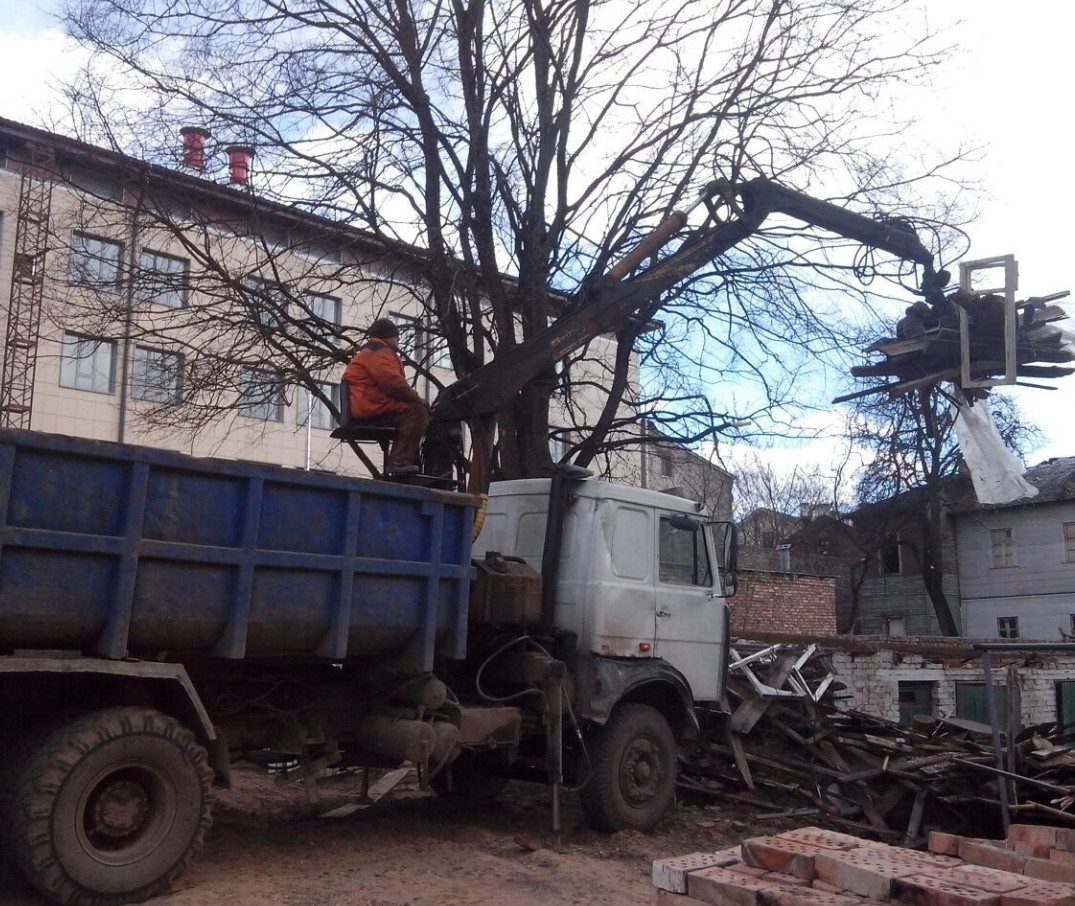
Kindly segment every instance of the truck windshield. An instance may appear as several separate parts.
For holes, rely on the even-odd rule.
[[[676,528],[669,517],[661,517],[660,522],[659,563],[659,580],[664,583],[710,587],[712,583],[712,575],[709,557],[705,542],[705,535],[700,525],[693,531]]]

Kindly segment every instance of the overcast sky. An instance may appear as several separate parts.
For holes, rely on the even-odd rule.
[[[1075,29],[1075,4],[1059,0],[1024,0],[1017,4],[992,0],[933,0],[928,6],[934,28],[945,29],[955,50],[946,66],[934,76],[934,95],[922,94],[918,114],[924,129],[948,133],[984,147],[979,162],[968,165],[968,176],[980,181],[985,190],[979,200],[980,218],[969,228],[972,259],[1014,253],[1020,265],[1020,298],[1075,288],[1075,190],[1072,186],[1070,132],[1075,102],[1068,44]],[[65,38],[48,11],[59,8],[59,0],[0,0],[4,12],[0,26],[0,115],[37,126],[62,119],[62,106],[55,106],[56,90],[78,67],[85,55]],[[1075,455],[1075,380],[1075,375],[1057,382],[1057,390],[1002,390],[1016,393],[1026,415],[1044,431],[1044,444],[1029,457],[1032,463],[1051,456]],[[800,463],[810,453],[801,450],[791,456]]]

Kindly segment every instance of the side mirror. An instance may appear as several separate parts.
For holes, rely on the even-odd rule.
[[[674,514],[667,518],[672,528],[681,531],[696,532],[701,527],[701,523],[683,514]]]
[[[716,522],[712,524],[723,526],[725,530],[723,542],[723,554],[722,563],[723,567],[722,584],[725,598],[730,598],[735,594],[738,586],[737,570],[738,548],[738,531],[735,522]]]
[[[724,540],[724,557],[725,571],[733,573],[737,572],[738,538],[738,530],[734,521],[727,523],[727,529]]]

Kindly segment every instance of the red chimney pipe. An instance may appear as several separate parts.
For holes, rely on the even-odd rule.
[[[229,159],[230,178],[232,183],[245,185],[248,181],[251,161],[254,156],[254,147],[247,145],[232,145],[225,149]]]
[[[211,137],[211,131],[203,127],[191,126],[180,128],[180,133],[183,138],[183,154],[182,163],[184,167],[200,171],[204,169],[205,163],[205,141]]]

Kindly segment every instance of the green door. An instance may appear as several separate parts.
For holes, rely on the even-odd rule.
[[[979,722],[988,725],[990,724],[984,683],[956,683],[956,715],[960,718]],[[1005,717],[1007,710],[1007,687],[999,685],[994,686],[998,719],[1003,730],[1005,723]]]
[[[1056,683],[1057,697],[1057,720],[1063,726],[1075,724],[1075,681],[1062,681]]]

